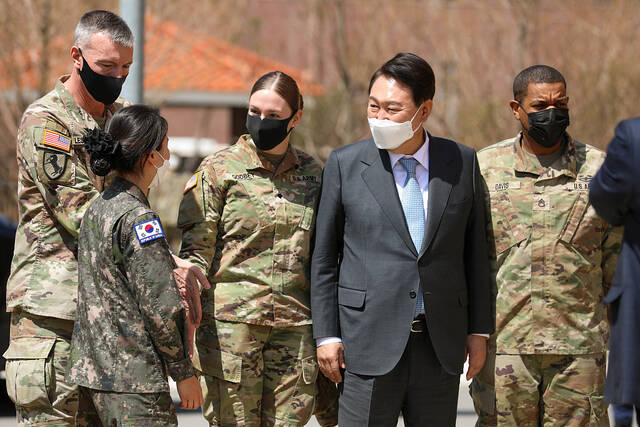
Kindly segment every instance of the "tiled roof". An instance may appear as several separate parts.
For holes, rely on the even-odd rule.
[[[302,70],[262,56],[246,49],[223,41],[218,38],[187,29],[174,22],[159,20],[148,15],[145,21],[145,63],[144,86],[147,90],[166,92],[248,93],[256,79],[268,71],[280,70],[292,76],[300,86],[303,94],[318,95],[323,92],[322,86],[310,81]],[[68,51],[72,43],[71,34],[54,38],[49,48],[51,70],[48,77],[50,84],[46,87],[51,87],[56,77],[69,72],[71,67]],[[19,76],[21,87],[31,89],[36,89],[40,80],[39,68],[39,50],[35,48],[29,51],[16,53],[15,60],[21,71]],[[15,86],[15,80],[0,67],[0,89],[9,89]]]

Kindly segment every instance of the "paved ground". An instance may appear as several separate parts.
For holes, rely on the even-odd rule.
[[[457,427],[470,427],[474,425],[476,417],[473,408],[472,402],[468,394],[468,385],[461,382],[458,411],[458,416]],[[203,418],[200,412],[181,411],[178,416],[180,425],[191,427],[208,427],[208,423]],[[0,427],[13,427],[17,426],[14,416],[10,415],[12,408],[12,404],[9,400],[5,402],[0,402]],[[309,427],[320,427],[314,418],[306,425]],[[172,394],[175,400],[179,400],[175,387],[172,387]],[[399,420],[398,426],[404,426],[402,420]]]
[[[476,418],[471,399],[468,393],[468,383],[461,378],[460,390],[458,404],[458,414],[456,427],[470,427],[474,426]],[[0,427],[16,427],[15,417],[11,414],[13,406],[4,393],[0,398]],[[203,418],[200,412],[181,411],[178,416],[180,425],[191,427],[208,427],[208,424]],[[318,423],[313,418],[307,425],[307,427],[319,427]],[[175,400],[179,400],[174,386],[171,392]],[[404,427],[404,424],[400,418],[398,423],[398,427]]]

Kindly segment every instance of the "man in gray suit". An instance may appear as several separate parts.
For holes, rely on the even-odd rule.
[[[493,330],[489,282],[489,271],[485,232],[484,192],[475,151],[458,143],[429,135],[423,127],[432,110],[435,81],[432,69],[424,59],[410,53],[400,53],[374,72],[369,87],[368,117],[373,138],[342,147],[331,154],[325,167],[318,211],[311,277],[312,312],[319,364],[324,374],[340,385],[339,425],[344,426],[395,426],[401,411],[406,426],[455,426],[459,377],[468,354],[470,367],[466,377],[473,377],[484,364],[487,337]]]

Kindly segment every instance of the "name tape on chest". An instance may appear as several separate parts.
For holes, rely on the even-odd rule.
[[[200,172],[196,172],[187,182],[183,191],[183,194],[185,194],[190,190],[195,187],[198,183]]]
[[[567,190],[589,191],[590,185],[593,175],[578,175],[575,181],[567,183]]]
[[[63,150],[69,153],[71,146],[71,138],[54,131],[46,129],[44,131],[42,143],[46,146],[48,146]]]
[[[304,182],[308,182],[319,183],[321,179],[317,176],[313,175],[291,175],[291,176],[283,178],[288,180],[293,183]],[[236,181],[240,181],[265,178],[265,177],[252,173],[243,173],[239,174],[227,174],[228,177]]]
[[[506,182],[496,183],[490,186],[489,189],[491,191],[505,191],[511,189],[520,189],[521,185],[520,186],[520,181],[515,181],[511,182]]]
[[[140,244],[148,243],[149,242],[165,236],[165,235],[159,220],[157,219],[154,219],[147,221],[134,225],[134,229],[138,240]]]

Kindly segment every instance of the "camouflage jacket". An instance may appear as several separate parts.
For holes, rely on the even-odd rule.
[[[72,341],[69,381],[93,389],[134,393],[143,393],[169,391],[164,366],[175,381],[186,379],[195,373],[186,352],[185,311],[173,274],[175,266],[158,217],[150,208],[146,197],[137,186],[121,178],[116,178],[113,184],[90,205],[80,226],[78,259],[79,269],[78,306]]]
[[[478,154],[482,174],[488,188],[487,208],[490,212],[487,232],[493,275],[497,287],[496,310],[497,354],[584,354],[606,352],[609,332],[606,306],[602,301],[612,283],[621,240],[621,229],[612,227],[597,216],[588,199],[589,182],[604,160],[604,153],[595,148],[576,141],[569,136],[561,157],[548,168],[544,168],[535,156],[526,153],[521,146],[521,134],[481,150]]]
[[[199,266],[208,276],[213,289],[202,292],[203,318],[210,316],[222,320],[273,326],[293,326],[311,323],[310,300],[310,246],[315,217],[314,213],[321,182],[321,166],[309,155],[292,147],[289,148],[276,173],[272,164],[264,157],[259,155],[249,136],[245,135],[233,146],[206,158],[187,185],[179,211],[178,226],[183,230],[180,256]]]
[[[7,311],[19,308],[34,314],[64,319],[73,320],[75,315],[77,287],[77,237],[82,217],[89,204],[103,188],[104,178],[93,175],[88,167],[88,160],[80,141],[86,128],[94,128],[100,126],[93,117],[76,105],[70,93],[62,83],[69,77],[64,76],[58,80],[55,89],[29,106],[23,115],[17,137],[19,221],[12,264],[12,272],[7,284]],[[118,109],[126,105],[126,101],[119,99],[107,108],[106,121]]]

